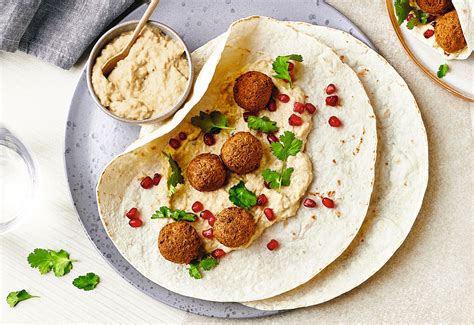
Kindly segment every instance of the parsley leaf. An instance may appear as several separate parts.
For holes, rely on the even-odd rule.
[[[74,279],[72,283],[72,284],[78,288],[83,290],[88,291],[95,289],[97,285],[100,281],[100,277],[93,273],[87,273],[86,275],[80,276]]]
[[[292,174],[294,170],[294,168],[284,168],[282,172],[275,171],[273,170],[267,169],[263,171],[262,175],[265,181],[269,184],[270,188],[279,188],[283,186],[287,186],[290,185],[290,179]]]
[[[29,263],[32,268],[38,268],[41,274],[47,274],[52,268],[56,277],[62,276],[70,272],[73,267],[72,262],[76,261],[69,259],[69,253],[63,250],[56,251],[36,248],[32,253],[30,253],[27,259]]]
[[[422,24],[426,24],[428,21],[429,14],[426,13],[422,11],[418,11],[417,15],[419,18],[420,23]]]
[[[199,127],[205,133],[218,133],[222,129],[234,129],[229,127],[228,126],[228,121],[226,117],[222,113],[218,111],[214,111],[208,114],[200,110],[199,116],[195,116],[191,118],[191,123],[195,126]]]
[[[194,262],[190,263],[190,267],[188,268],[189,274],[192,277],[196,279],[201,279],[202,277],[202,275],[200,271],[199,270],[199,262],[195,261],[197,262]]]
[[[33,298],[40,297],[38,296],[33,296],[23,289],[24,290],[10,292],[7,296],[6,300],[9,306],[13,308],[14,307],[20,302],[28,299]]]
[[[163,154],[167,157],[169,164],[169,174],[167,183],[168,185],[168,196],[170,197],[176,192],[176,188],[178,184],[184,184],[184,178],[182,174],[182,171],[180,167],[176,161],[172,158],[170,154],[163,152]]]
[[[405,21],[409,14],[412,9],[410,5],[410,1],[408,0],[396,0],[395,3],[395,10],[397,18],[398,24],[400,25]]]
[[[272,67],[276,74],[274,77],[280,79],[288,81],[290,85],[290,87],[292,87],[292,83],[291,76],[288,69],[289,67],[289,61],[291,60],[299,62],[302,62],[303,60],[302,56],[297,54],[290,54],[292,55],[282,56],[278,56],[272,64]]]
[[[229,200],[237,206],[242,207],[246,209],[249,209],[257,204],[257,198],[255,194],[246,188],[243,181],[240,181],[237,185],[233,186],[229,191]]]
[[[176,209],[177,210],[172,210],[165,206],[161,206],[151,217],[151,219],[168,218],[170,218],[177,221],[191,221],[191,222],[195,221],[197,217],[196,215],[192,213],[188,213],[182,210]]]
[[[194,261],[190,263],[188,270],[190,276],[196,279],[200,279],[202,278],[202,274],[199,268],[201,268],[206,271],[208,271],[212,269],[218,265],[219,264],[218,260],[210,256],[204,258],[199,261]]]
[[[208,256],[200,261],[199,265],[205,270],[208,271],[212,269],[218,265],[218,260],[212,257]]]
[[[248,118],[248,127],[251,129],[257,130],[261,131],[265,133],[272,133],[278,131],[279,128],[277,127],[276,122],[271,120],[267,117],[265,116],[261,117],[250,115]]]
[[[439,78],[443,78],[447,73],[449,69],[449,68],[448,64],[443,64],[439,66],[437,73],[437,77]]]
[[[294,133],[289,131],[285,131],[283,135],[280,138],[280,142],[272,142],[271,147],[273,153],[278,159],[282,161],[286,161],[289,156],[295,156],[299,153],[301,149],[303,144],[302,140],[296,138]]]

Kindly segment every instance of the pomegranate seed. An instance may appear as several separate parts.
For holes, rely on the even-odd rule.
[[[425,34],[423,34],[426,39],[427,39],[433,36],[434,34],[434,30],[430,29],[428,29],[423,33]]]
[[[427,18],[427,22],[433,22],[436,18],[436,16],[429,14]]]
[[[210,217],[214,217],[213,213],[208,210],[205,210],[200,213],[200,217],[206,220],[210,218]]]
[[[277,142],[280,140],[273,134],[271,133],[267,135],[267,139],[269,142],[270,143]]]
[[[208,224],[211,226],[213,226],[216,220],[216,217],[215,216],[211,216],[206,220],[208,220]]]
[[[187,134],[184,132],[180,132],[178,135],[179,139],[182,140],[182,141],[187,139]]]
[[[294,114],[293,114],[289,117],[288,121],[291,126],[300,126],[304,123],[303,122],[302,118]]]
[[[264,186],[268,189],[270,189],[270,186],[268,182],[264,181]]]
[[[267,248],[271,251],[275,250],[276,249],[279,247],[279,242],[277,240],[273,239],[271,240],[267,243]]]
[[[213,228],[209,228],[209,229],[202,231],[202,235],[206,238],[212,238],[213,236]]]
[[[334,208],[335,205],[333,200],[329,198],[325,197],[322,199],[322,203],[325,207],[330,208]]]
[[[284,103],[288,103],[290,99],[290,97],[288,95],[284,94],[279,94],[277,97],[278,100]]]
[[[248,118],[250,114],[249,112],[244,112],[243,114],[243,118],[245,122],[248,122]]]
[[[269,103],[267,105],[267,109],[271,112],[273,112],[277,110],[277,108],[276,103],[274,99],[270,99]]]
[[[202,211],[203,209],[204,208],[202,203],[198,201],[197,201],[192,204],[192,211],[196,213]]]
[[[432,21],[431,24],[433,27],[436,27],[437,22],[436,21]]]
[[[180,146],[180,141],[177,139],[173,138],[169,140],[169,145],[174,149],[178,149]]]
[[[143,223],[140,219],[132,219],[129,221],[129,225],[134,228],[140,227],[144,224]]]
[[[293,71],[294,67],[294,64],[291,62],[289,62],[288,71]]]
[[[139,216],[139,212],[137,208],[134,207],[130,209],[126,214],[126,216],[130,219],[137,219]]]
[[[313,104],[309,103],[306,103],[305,105],[305,109],[306,109],[308,113],[313,114],[316,112],[316,108]]]
[[[334,96],[330,96],[326,97],[326,105],[330,106],[334,106],[333,107],[338,105],[338,96],[336,95],[332,95]]]
[[[261,206],[265,206],[268,202],[268,199],[265,194],[260,194],[257,198],[257,205]]]
[[[295,102],[294,105],[293,111],[301,114],[304,113],[305,106],[304,104],[299,102]]]
[[[410,14],[408,15],[406,20],[407,20],[408,23],[414,16],[413,14]]]
[[[309,198],[306,198],[303,203],[304,206],[310,208],[315,208],[317,205],[315,201]]]
[[[206,133],[205,135],[204,133],[203,139],[204,143],[209,146],[211,146],[215,144],[215,140],[213,135],[210,133]]]
[[[264,214],[269,221],[272,221],[276,219],[274,218],[276,218],[272,209],[270,208],[265,208],[264,210]]]
[[[140,183],[141,187],[145,189],[150,189],[153,185],[153,181],[151,177],[147,176],[143,178]]]
[[[332,116],[330,117],[328,122],[331,127],[339,127],[341,126],[341,122],[336,116]]]
[[[153,184],[154,185],[156,186],[159,185],[160,182],[162,177],[159,173],[155,173],[153,179],[152,178]]]
[[[225,256],[226,253],[221,249],[218,248],[216,249],[215,250],[211,252],[211,256],[212,256],[217,259],[219,259]]]
[[[272,89],[272,97],[276,97],[279,93],[279,92],[278,88],[274,86]]]
[[[333,84],[329,84],[326,89],[326,93],[329,95],[335,93],[336,91],[336,86]]]

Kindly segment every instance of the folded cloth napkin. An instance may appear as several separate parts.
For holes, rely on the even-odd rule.
[[[0,0],[0,50],[12,52],[19,50],[23,51],[65,69],[70,69],[94,39],[116,18],[135,2],[135,0]]]

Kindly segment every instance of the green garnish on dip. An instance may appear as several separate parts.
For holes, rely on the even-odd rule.
[[[410,0],[396,0],[395,3],[395,11],[397,18],[398,24],[400,25],[405,21],[409,14],[412,9],[410,5]]]
[[[250,209],[257,204],[257,198],[255,194],[246,188],[244,182],[240,181],[237,185],[233,186],[229,191],[229,200],[237,206],[242,207],[246,209]]]
[[[72,284],[78,288],[83,290],[88,291],[95,289],[97,285],[98,285],[100,281],[100,277],[93,273],[87,273],[86,275],[80,276],[76,278],[73,280]]]
[[[449,69],[449,68],[448,64],[443,64],[439,66],[437,73],[437,77],[439,78],[443,78],[447,73]]]
[[[191,266],[188,268],[189,274],[192,277],[196,279],[200,279],[202,278],[202,274],[200,270],[201,267],[204,271],[208,271],[212,269],[218,265],[219,264],[218,260],[210,256],[204,258],[199,261],[194,261],[188,265]]]
[[[411,30],[418,24],[426,24],[429,15],[416,7],[416,6],[412,7],[409,0],[395,0],[395,12],[397,17],[397,21],[400,26],[408,17],[411,12],[412,16],[407,23],[407,28]]]
[[[277,122],[271,120],[267,117],[265,116],[261,117],[250,115],[248,118],[248,127],[255,130],[260,131],[264,133],[272,133],[278,131],[278,129]]]
[[[179,184],[184,184],[184,178],[182,174],[182,171],[180,167],[176,161],[174,160],[170,154],[163,152],[163,154],[167,157],[169,164],[169,174],[167,183],[168,185],[168,196],[171,197],[176,191],[178,183]]]
[[[7,296],[6,300],[9,306],[13,308],[14,307],[20,302],[32,298],[39,298],[39,296],[34,296],[30,294],[25,290],[23,289],[24,290],[10,292]]]
[[[272,76],[279,79],[286,80],[290,85],[291,88],[292,86],[292,80],[289,69],[289,62],[290,60],[299,62],[303,62],[303,59],[301,55],[295,54],[290,54],[292,55],[280,56],[276,57],[272,64],[272,67],[276,75]]]
[[[165,206],[161,206],[151,217],[151,219],[170,218],[176,221],[188,221],[192,222],[196,220],[198,216],[193,213],[189,213],[179,209],[173,210]]]
[[[218,111],[213,111],[209,114],[202,111],[200,111],[199,116],[195,116],[191,118],[191,123],[195,126],[199,127],[205,133],[218,133],[222,129],[234,129],[228,126],[228,121],[225,115]]]
[[[283,186],[289,186],[291,181],[290,180],[292,174],[294,170],[293,168],[286,168],[279,172],[273,170],[267,169],[263,171],[262,175],[264,179],[272,189],[279,188]]]
[[[28,259],[27,257],[28,262],[32,268],[38,268],[41,274],[46,274],[52,269],[56,277],[64,276],[65,274],[69,273],[73,266],[72,262],[76,262],[76,260],[71,260],[69,257],[69,253],[63,250],[56,251],[45,249],[36,248],[33,252],[29,254]]]

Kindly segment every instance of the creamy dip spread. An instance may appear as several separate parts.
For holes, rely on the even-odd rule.
[[[97,58],[92,71],[92,82],[94,91],[103,106],[109,109],[113,114],[126,119],[143,120],[153,117],[173,107],[185,92],[189,77],[189,67],[183,46],[151,25],[147,25],[132,47],[127,57],[119,62],[107,79],[103,74],[101,68],[106,61],[125,47],[133,32],[123,33],[105,46],[101,53]]]

